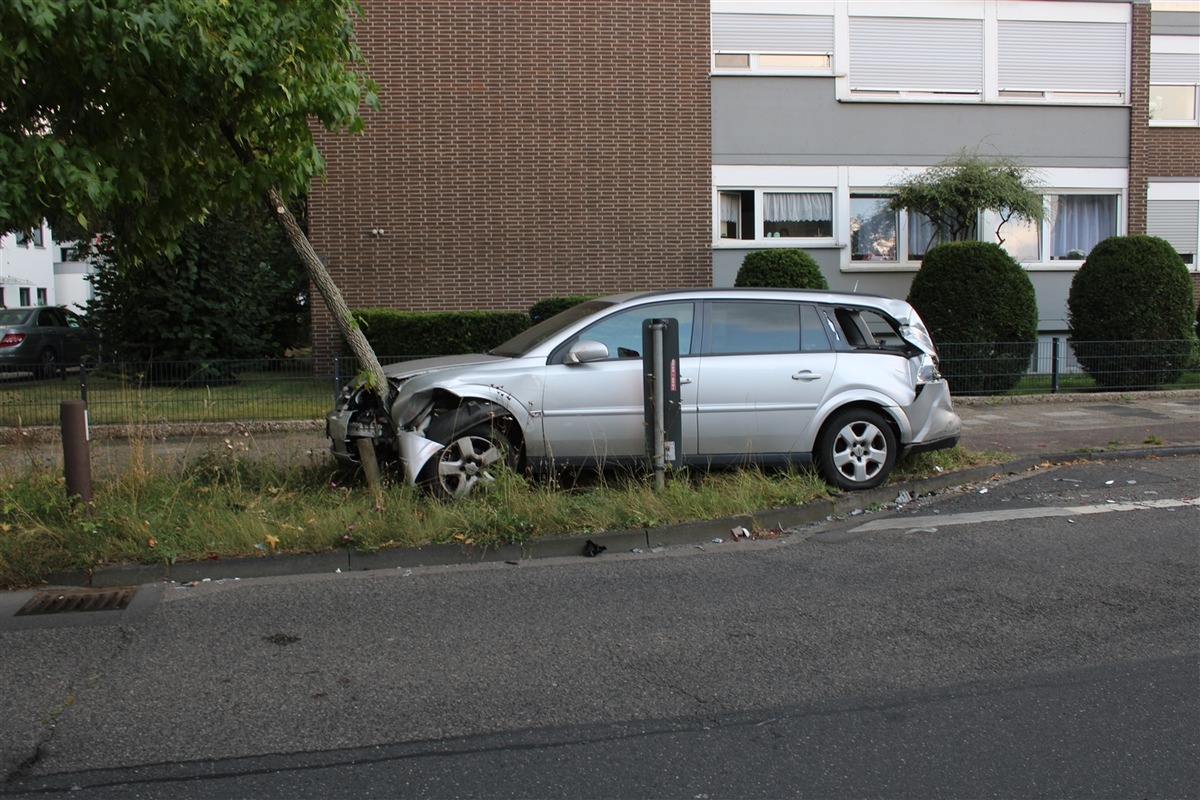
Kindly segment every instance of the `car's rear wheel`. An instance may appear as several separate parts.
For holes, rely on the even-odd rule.
[[[839,412],[829,420],[819,440],[816,461],[822,473],[829,482],[844,490],[860,490],[874,488],[884,482],[895,463],[898,446],[896,436],[890,424],[877,412],[863,408],[853,408]]]
[[[38,378],[45,379],[49,379],[55,377],[58,372],[58,359],[56,351],[52,347],[48,347],[43,349],[39,355],[37,364],[35,368],[35,373]]]
[[[461,499],[495,482],[498,470],[516,467],[516,449],[501,426],[487,421],[460,432],[455,432],[445,446],[426,466],[426,483],[435,495],[449,499]]]

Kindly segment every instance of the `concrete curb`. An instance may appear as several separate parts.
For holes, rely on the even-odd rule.
[[[611,553],[706,544],[716,538],[733,541],[732,529],[745,528],[750,531],[797,528],[862,509],[893,504],[904,492],[913,497],[932,494],[956,486],[986,481],[998,476],[1020,474],[1045,463],[1057,465],[1088,461],[1114,461],[1200,454],[1200,445],[1191,445],[1049,454],[1021,457],[999,464],[963,470],[919,479],[892,482],[876,489],[820,500],[803,506],[781,507],[718,519],[687,522],[651,528],[544,537],[528,543],[484,550],[456,545],[432,545],[365,552],[344,551],[186,562],[169,565],[112,565],[95,570],[90,576],[84,571],[55,572],[45,577],[48,585],[106,587],[140,585],[165,581],[185,583],[214,580],[489,563],[518,563],[523,560],[569,557],[583,558],[584,542],[591,540]]]

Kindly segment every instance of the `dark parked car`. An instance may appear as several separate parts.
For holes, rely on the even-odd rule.
[[[79,365],[84,357],[95,352],[97,348],[97,338],[80,315],[64,307],[45,306],[33,308],[0,309],[0,371],[29,371],[42,378],[52,377],[63,367]]]

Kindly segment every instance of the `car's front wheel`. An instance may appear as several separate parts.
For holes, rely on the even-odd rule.
[[[896,436],[890,424],[877,412],[863,408],[852,408],[838,413],[829,420],[819,440],[816,461],[822,473],[829,482],[844,490],[862,490],[877,487],[885,481],[896,460],[898,446]]]
[[[449,499],[460,499],[495,482],[497,471],[504,467],[515,468],[516,464],[514,445],[501,427],[489,421],[481,423],[461,432],[455,432],[451,439],[427,466],[427,483],[434,494]]]

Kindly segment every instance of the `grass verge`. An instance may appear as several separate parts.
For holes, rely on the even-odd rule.
[[[751,469],[710,472],[686,470],[671,475],[663,492],[654,489],[652,475],[602,475],[575,489],[510,473],[501,475],[492,490],[460,503],[440,502],[407,485],[386,484],[377,493],[355,481],[345,482],[324,459],[286,465],[225,446],[175,468],[163,469],[141,457],[135,443],[129,466],[95,481],[91,511],[68,501],[62,476],[48,467],[32,464],[0,471],[0,589],[35,585],[49,572],[67,569],[89,570],[112,563],[159,563],[352,548],[361,551],[439,543],[485,548],[563,533],[582,534],[660,525],[746,513],[779,506],[801,505],[827,495],[828,487],[813,473],[801,470],[767,472]],[[960,447],[916,456],[899,465],[895,476],[908,479],[1002,460],[998,455],[969,453]]]

